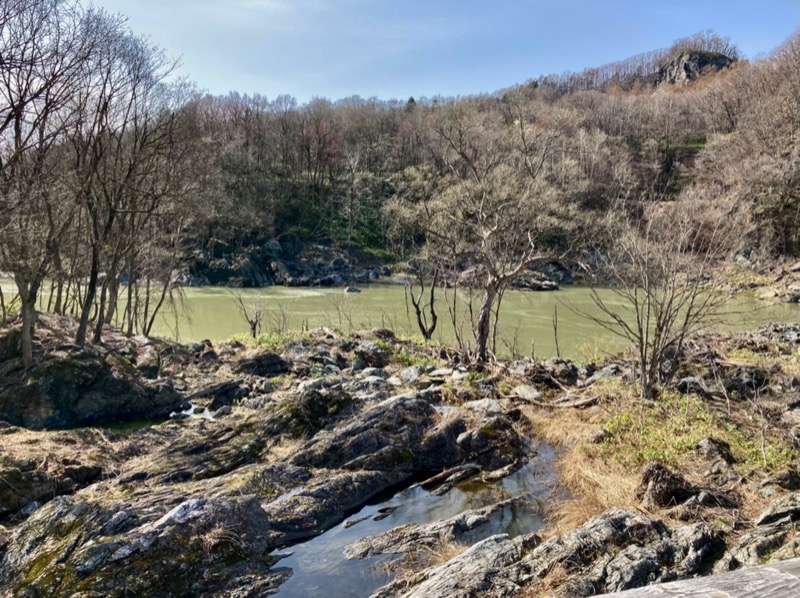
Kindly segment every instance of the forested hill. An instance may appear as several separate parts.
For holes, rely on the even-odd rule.
[[[800,45],[797,35],[767,57],[753,62],[739,60],[739,52],[728,40],[707,32],[676,42],[674,46],[578,73],[542,76],[501,92],[473,97],[383,101],[353,97],[333,102],[319,98],[301,106],[291,97],[240,96],[202,97],[190,105],[206,145],[208,166],[193,211],[192,229],[195,248],[219,254],[235,250],[237,244],[256,245],[274,237],[293,246],[301,239],[400,255],[423,244],[427,233],[409,217],[424,202],[456,193],[467,169],[475,176],[499,176],[506,193],[535,181],[536,197],[548,199],[536,226],[547,228],[546,242],[564,247],[585,244],[586,229],[612,203],[623,199],[644,204],[689,196],[707,199],[709,209],[747,213],[750,217],[743,230],[741,252],[757,251],[763,257],[797,253],[797,129],[800,116]]]

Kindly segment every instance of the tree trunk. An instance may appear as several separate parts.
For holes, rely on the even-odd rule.
[[[158,312],[162,306],[164,302],[168,292],[169,288],[169,281],[164,283],[159,300],[153,308],[152,314],[150,315],[150,319],[146,323],[145,327],[143,331],[144,336],[149,337],[156,318]]]
[[[89,320],[96,294],[97,284],[99,273],[99,248],[95,245],[92,249],[92,260],[90,273],[86,295],[82,305],[80,321],[76,337],[75,343],[81,347],[85,346]]]
[[[97,316],[93,336],[92,343],[99,343],[102,338],[102,330],[106,320],[105,316],[106,312],[107,298],[109,282],[109,275],[107,275],[100,292],[100,299],[97,312]]]
[[[35,305],[41,283],[41,277],[31,277],[24,274],[16,273],[14,277],[16,283],[21,304],[22,327],[21,336],[22,343],[23,363],[26,368],[33,363],[33,330],[36,318],[36,307]],[[40,271],[44,271],[45,263]]]
[[[22,326],[22,345],[23,363],[25,367],[29,367],[33,362],[33,329],[35,321],[35,306],[27,293],[24,294],[20,293],[21,304]]]
[[[117,313],[119,294],[119,287],[120,283],[118,274],[111,280],[109,287],[105,321],[112,325]]]
[[[478,316],[474,335],[476,342],[476,356],[479,362],[485,362],[487,359],[487,346],[490,335],[492,309],[498,290],[497,281],[493,281],[486,285],[484,291],[484,296]]]

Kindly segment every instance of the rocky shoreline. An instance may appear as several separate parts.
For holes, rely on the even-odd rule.
[[[438,494],[504,478],[532,461],[543,442],[559,445],[560,499],[546,505],[523,494],[503,498],[431,523],[406,525],[355,541],[343,551],[350,560],[381,555],[413,568],[376,592],[374,596],[587,596],[795,557],[800,543],[793,524],[800,518],[800,477],[794,468],[800,428],[800,367],[796,370],[800,328],[775,325],[750,335],[697,339],[675,384],[653,406],[627,402],[629,364],[623,360],[580,366],[564,360],[503,362],[481,371],[451,362],[433,348],[417,347],[383,329],[345,336],[326,329],[304,334],[281,346],[197,343],[189,345],[109,334],[104,345],[80,349],[68,344],[72,322],[43,315],[37,333],[37,367],[24,371],[15,353],[14,326],[0,332],[0,434],[5,439],[0,462],[0,587],[10,596],[121,596],[126,595],[265,596],[277,592],[294,571],[280,562],[290,548],[339,525],[354,525],[348,518],[370,501],[417,483]],[[491,519],[522,510],[544,513],[551,525],[515,535],[491,535]],[[627,411],[644,421],[657,408],[677,412],[686,429],[670,433],[682,442],[664,446]],[[739,436],[758,417],[760,444]],[[587,483],[590,464],[608,478]],[[711,420],[690,419],[688,405]],[[673,424],[659,413],[652,414],[662,428]],[[616,498],[602,499],[611,489],[618,485]],[[442,548],[441,561],[426,558]]]
[[[355,288],[359,285],[379,282],[386,284],[403,284],[414,279],[414,264],[395,264],[381,258],[358,251],[350,251],[320,244],[304,244],[300,250],[290,251],[274,239],[264,244],[244,249],[225,251],[215,255],[208,251],[196,250],[185,258],[183,268],[172,273],[171,283],[178,285],[196,287],[205,285],[255,288],[271,286],[304,287],[342,287]],[[531,267],[512,282],[512,288],[531,291],[558,291],[559,285],[573,283],[573,273],[564,264],[553,262]],[[471,287],[479,286],[480,268],[466,267],[456,276],[447,284]]]

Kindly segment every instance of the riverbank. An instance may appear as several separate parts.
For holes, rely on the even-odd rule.
[[[416,279],[417,268],[414,258],[408,262],[396,262],[388,252],[372,252],[357,248],[346,248],[310,242],[281,243],[274,238],[261,244],[238,248],[222,247],[213,250],[195,249],[183,257],[181,268],[173,273],[172,283],[190,287],[219,286],[238,288],[262,288],[272,286],[312,288],[323,287],[349,287],[378,282],[385,284],[405,284]],[[577,274],[562,263],[550,262],[531,266],[512,281],[511,288],[533,291],[556,291],[561,284],[572,284]],[[478,288],[483,274],[480,267],[465,265],[450,277],[447,284]]]
[[[582,366],[561,359],[506,361],[478,370],[447,361],[437,350],[400,340],[387,330],[345,334],[323,329],[279,341],[182,344],[109,334],[104,345],[80,349],[69,344],[71,321],[43,316],[37,332],[37,367],[22,370],[11,330],[0,331],[0,418],[33,427],[85,425],[90,412],[96,427],[40,431],[4,424],[0,502],[0,584],[10,595],[72,595],[77,592],[194,595],[314,595],[315,581],[301,563],[322,546],[344,554],[331,565],[357,580],[381,562],[388,568],[379,588],[366,582],[354,586],[379,596],[526,595],[584,596],[795,556],[799,545],[792,522],[800,517],[800,475],[795,471],[800,430],[800,327],[772,326],[755,333],[696,338],[674,383],[653,402],[640,402],[630,380],[631,364],[622,357]],[[24,405],[8,401],[24,383],[30,388]],[[154,396],[175,401],[170,419]],[[344,550],[328,534],[347,528]],[[100,398],[127,396],[110,412]],[[435,497],[465,497],[440,503]]]

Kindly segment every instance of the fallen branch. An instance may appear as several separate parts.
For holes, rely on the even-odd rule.
[[[596,396],[572,401],[557,403],[548,403],[532,399],[527,399],[515,396],[514,398],[539,407],[548,408],[582,408],[592,406],[599,402],[600,398]]]
[[[480,467],[474,463],[469,463],[450,468],[423,481],[412,485],[411,488],[420,487],[427,490],[437,485],[446,481],[451,475],[469,470],[474,470],[474,474],[480,471]]]

